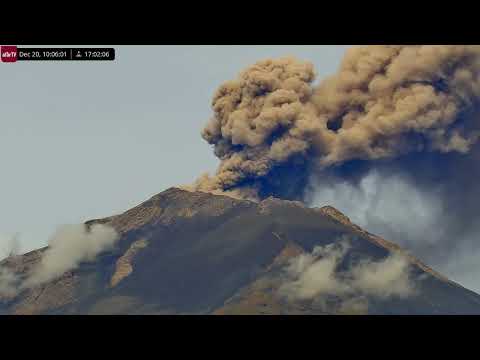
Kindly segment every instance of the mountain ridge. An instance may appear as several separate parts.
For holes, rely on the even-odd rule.
[[[82,264],[77,268],[46,284],[24,291],[12,299],[0,300],[0,312],[23,314],[54,313],[66,314],[85,313],[208,313],[217,314],[240,313],[343,313],[341,309],[330,310],[320,309],[317,305],[289,304],[276,295],[280,277],[285,266],[297,256],[310,253],[316,246],[332,244],[339,235],[346,234],[354,238],[353,252],[356,257],[381,259],[393,252],[403,252],[415,268],[415,272],[427,279],[421,283],[423,293],[415,300],[403,300],[373,301],[373,307],[367,313],[458,313],[480,313],[480,296],[441,275],[393,243],[369,233],[351,222],[349,218],[333,207],[310,208],[299,202],[270,198],[257,202],[172,187],[120,214],[84,222],[88,228],[96,224],[110,225],[120,234],[120,239],[113,249],[99,255],[94,262]],[[19,256],[5,259],[0,264],[21,274],[26,274],[41,257],[47,246]],[[448,299],[460,304],[458,309],[450,309]],[[437,292],[448,300],[437,299]]]

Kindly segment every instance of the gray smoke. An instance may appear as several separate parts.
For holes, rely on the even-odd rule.
[[[428,192],[418,188],[406,177],[401,175],[381,172],[377,169],[373,169],[364,176],[356,184],[337,178],[325,178],[320,182],[314,183],[307,196],[308,202],[314,205],[332,204],[339,210],[346,213],[352,221],[374,233],[399,243],[408,248],[416,248],[415,255],[432,260],[428,255],[432,253],[444,234],[444,211],[442,199],[434,187]]]
[[[474,189],[454,184],[465,176],[470,176],[469,171],[462,174],[450,174],[451,181],[427,182],[428,186],[424,186],[406,173],[383,169],[373,168],[356,183],[336,178],[325,178],[314,183],[307,196],[309,203],[316,205],[332,204],[341,211],[347,213],[353,222],[372,232],[398,244],[407,249],[428,264],[449,277],[474,290],[480,290],[478,279],[480,268],[477,264],[480,253],[479,243],[480,225],[477,220],[480,209],[469,205],[467,200],[456,203],[455,198],[469,198],[478,199]]]

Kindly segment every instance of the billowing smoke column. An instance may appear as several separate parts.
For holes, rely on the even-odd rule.
[[[318,86],[311,85],[315,78],[312,64],[291,58],[271,59],[259,62],[242,72],[237,79],[223,84],[213,97],[214,115],[202,132],[203,138],[214,146],[215,155],[222,161],[214,176],[204,175],[190,187],[194,190],[229,193],[243,198],[260,199],[270,195],[286,198],[303,199],[312,175],[320,178],[327,170],[358,160],[374,161],[397,158],[408,154],[447,153],[467,154],[478,139],[479,122],[476,117],[477,100],[480,94],[480,47],[472,45],[418,45],[412,46],[369,46],[351,48],[346,54],[337,73],[321,82]]]
[[[314,108],[310,102],[312,91],[311,83],[315,78],[312,64],[287,59],[261,61],[243,72],[238,79],[224,84],[218,89],[213,100],[214,116],[207,125],[202,134],[203,138],[215,146],[215,154],[222,160],[216,175],[212,178],[205,176],[199,179],[195,185],[197,190],[212,191],[227,191],[245,197],[258,198],[271,192],[280,193],[285,198],[286,188],[285,179],[295,183],[288,186],[295,192],[306,185],[306,168],[313,137],[319,131]],[[287,174],[294,169],[296,175],[291,177]],[[277,177],[271,175],[275,171],[279,173]]]

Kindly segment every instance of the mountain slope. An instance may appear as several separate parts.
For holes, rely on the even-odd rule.
[[[259,203],[199,192],[190,192],[175,188],[170,188],[123,214],[87,222],[88,227],[96,223],[112,225],[121,235],[113,250],[100,254],[94,262],[84,263],[55,280],[25,291],[12,298],[0,298],[0,312],[19,314],[319,314],[346,313],[393,314],[480,314],[480,296],[450,281],[407,254],[417,292],[409,297],[368,298],[368,307],[346,306],[338,296],[317,296],[313,299],[287,300],[279,290],[284,282],[285,269],[298,255],[311,253],[316,246],[329,246],[348,236],[350,246],[341,265],[348,268],[349,263],[364,259],[382,260],[394,252],[402,251],[398,246],[363,230],[350,222],[347,217],[330,207],[310,209],[300,203],[270,198]],[[19,274],[25,274],[38,262],[44,249],[40,249],[24,255],[6,259],[1,264]]]

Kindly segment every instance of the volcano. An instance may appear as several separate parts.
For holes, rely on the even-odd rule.
[[[349,218],[330,206],[310,208],[299,202],[269,198],[260,202],[241,200],[226,196],[170,188],[122,214],[85,222],[87,227],[97,224],[110,225],[121,235],[112,249],[102,252],[94,261],[84,262],[78,267],[51,281],[23,291],[11,297],[0,297],[0,314],[214,314],[218,315],[239,314],[480,314],[480,296],[439,274],[395,244],[372,234],[353,224]],[[361,261],[380,261],[395,253],[401,253],[408,261],[409,274],[416,291],[408,296],[377,297],[371,294],[364,294],[365,307],[342,307],[342,293],[313,294],[310,298],[292,299],[282,295],[286,270],[302,255],[314,253],[316,248],[334,245],[346,236],[349,240],[349,246],[338,267],[346,269]],[[47,247],[21,255],[7,257],[0,265],[23,277],[38,263]]]

